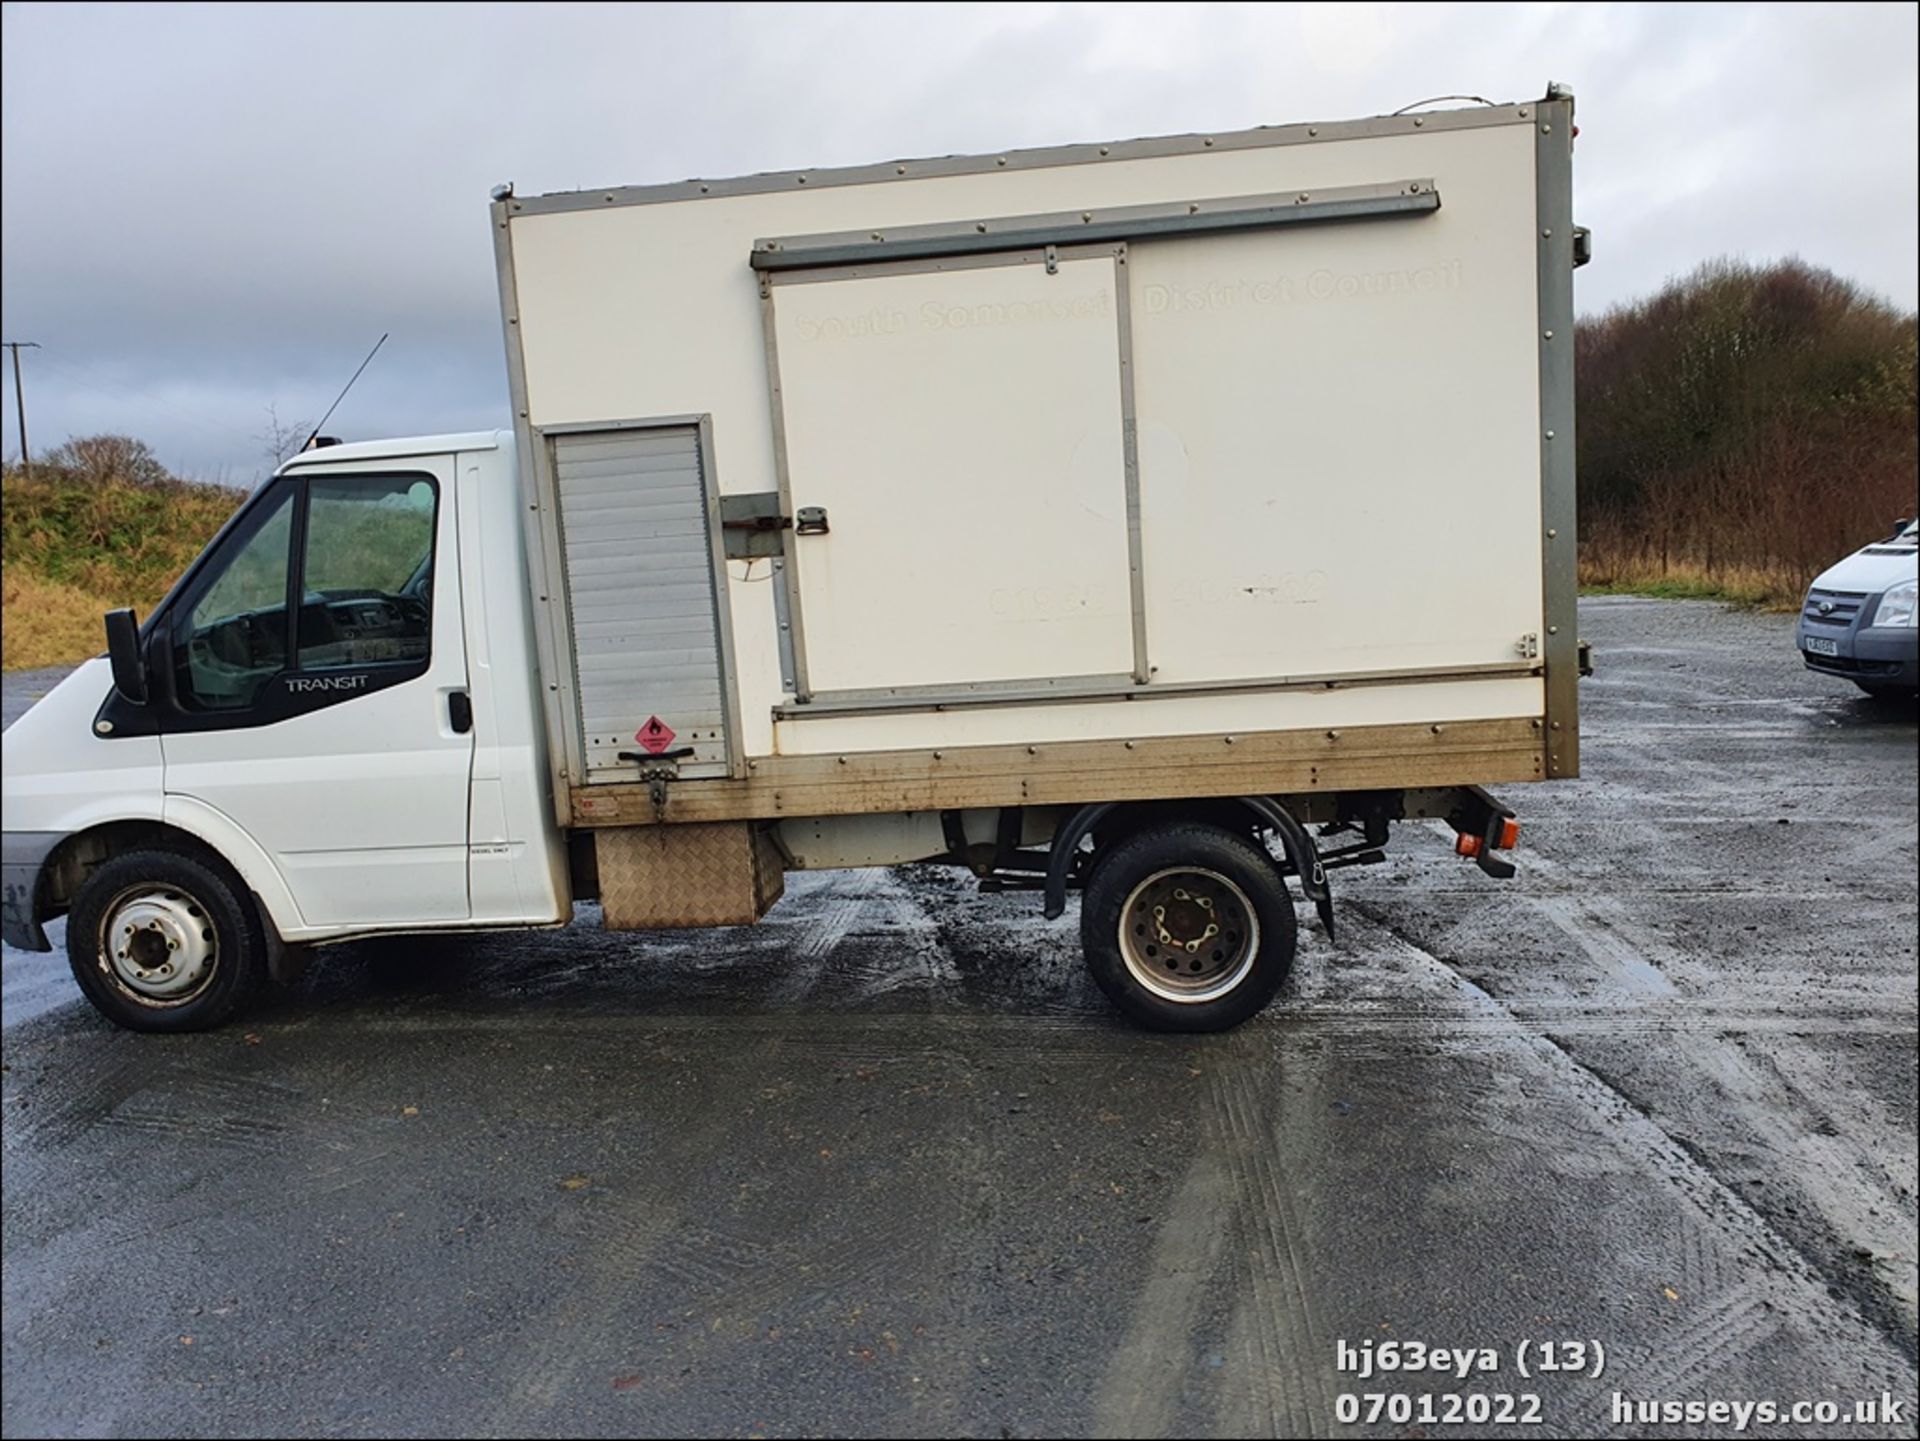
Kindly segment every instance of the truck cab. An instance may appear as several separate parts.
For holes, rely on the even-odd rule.
[[[102,962],[88,994],[163,1030],[168,1016],[205,1022],[209,999],[237,1003],[247,986],[227,986],[220,953],[257,941],[264,950],[382,930],[562,923],[570,913],[565,850],[546,794],[511,434],[493,432],[326,447],[301,453],[251,495],[140,628],[124,656],[88,660],[10,729],[4,750],[5,930],[8,944],[48,950],[45,922],[62,912],[102,932]],[[103,895],[88,883],[107,866],[122,883]]]

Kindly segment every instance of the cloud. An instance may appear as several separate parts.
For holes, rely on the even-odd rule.
[[[1580,94],[1577,215],[1596,232],[1596,262],[1578,278],[1582,309],[1604,308],[1716,254],[1802,255],[1912,307],[1916,300],[1916,12],[1912,6],[995,5],[989,6],[137,6],[6,8],[0,126],[0,272],[7,338],[41,342],[26,360],[35,449],[104,429],[142,434],[178,469],[242,480],[257,473],[268,405],[284,420],[315,419],[379,333],[394,336],[329,429],[364,436],[506,423],[486,193],[511,178],[522,193],[1377,113],[1441,92],[1524,99],[1559,78]],[[4,445],[17,454],[18,433],[8,407]]]

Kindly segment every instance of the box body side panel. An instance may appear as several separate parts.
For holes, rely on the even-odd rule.
[[[1157,682],[1495,664],[1524,654],[1523,636],[1544,634],[1539,543],[1540,490],[1530,135],[1511,128],[1457,136],[1469,154],[1436,166],[1443,208],[1429,217],[1142,242],[1129,247],[1148,647]]]
[[[1486,678],[1106,703],[909,710],[882,716],[784,713],[775,577],[767,560],[728,562],[741,752],[751,758],[1316,727],[1540,719],[1545,687],[1539,668],[1509,674],[1543,630],[1538,268],[1529,250],[1538,204],[1532,124],[1490,125],[1282,146],[510,217],[511,326],[528,431],[646,416],[710,414],[726,494],[780,489],[761,287],[747,260],[757,237],[1366,184],[1412,175],[1432,176],[1443,203],[1425,217],[1135,244],[1123,275],[1135,346],[1139,487],[1150,683],[1461,666],[1488,669]],[[930,604],[957,633],[994,621],[994,597],[1019,608],[1021,586],[983,585],[898,606],[863,606],[858,623],[896,652],[940,656],[924,635]],[[917,549],[980,547],[938,507],[898,526],[902,575],[911,575]],[[986,395],[951,396],[953,424],[993,425]],[[857,426],[867,385],[849,385],[838,424]],[[831,510],[834,529],[860,520],[859,486]],[[1128,584],[1124,556],[1103,575],[1119,602]],[[1034,595],[1029,630],[1045,637],[1050,620]],[[812,401],[789,435],[822,425]],[[1119,644],[1097,669],[1129,669]]]

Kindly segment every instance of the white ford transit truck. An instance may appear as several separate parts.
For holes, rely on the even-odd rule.
[[[120,1025],[165,1032],[219,1024],[264,980],[292,977],[309,947],[383,933],[564,925],[596,898],[608,929],[750,924],[780,897],[786,870],[950,862],[1058,917],[1076,890],[1086,962],[1119,1009],[1154,1028],[1220,1030],[1263,1007],[1295,959],[1294,884],[1333,934],[1329,872],[1379,859],[1393,821],[1449,822],[1461,854],[1504,876],[1518,821],[1484,787],[1578,774],[1572,273],[1587,251],[1571,212],[1572,95],[1557,86],[1536,101],[1370,119],[528,197],[500,188],[490,210],[510,383],[512,431],[312,447],[255,491],[149,617],[107,616],[108,654],[81,666],[5,735],[5,939],[44,951],[55,916],[88,999]]]

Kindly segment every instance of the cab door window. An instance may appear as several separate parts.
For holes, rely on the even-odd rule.
[[[426,662],[430,657],[432,574],[437,492],[433,482],[417,476],[316,477],[308,481],[296,666],[301,673],[356,667]]]
[[[287,486],[267,502],[247,533],[228,546],[223,567],[191,606],[177,644],[177,690],[182,704],[191,709],[212,712],[241,710],[253,705],[267,683],[286,668],[288,636],[287,615],[290,546],[295,508],[293,487]]]
[[[168,727],[189,730],[268,724],[422,675],[430,662],[434,540],[439,492],[433,481],[417,474],[316,477],[276,481],[221,544],[172,626],[174,692],[179,706]]]

